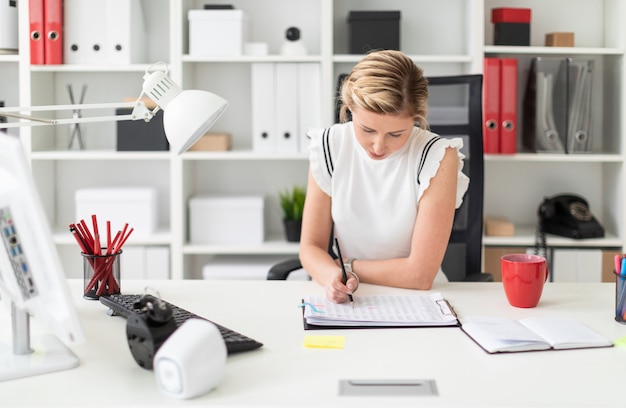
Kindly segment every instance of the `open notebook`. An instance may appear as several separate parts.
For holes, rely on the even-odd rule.
[[[506,318],[480,317],[470,317],[460,328],[481,347],[489,353],[496,353],[559,349],[591,348],[596,347],[609,347],[613,345],[611,341],[578,321],[570,318],[555,318],[549,317],[527,318],[518,321]]]
[[[304,329],[354,328],[379,327],[425,327],[458,326],[459,322],[453,309],[440,293],[433,293],[424,295],[388,295],[354,296],[354,309],[349,303],[337,304],[330,301],[325,296],[313,296],[303,299]]]

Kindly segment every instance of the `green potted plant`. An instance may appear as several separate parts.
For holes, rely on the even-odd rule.
[[[303,210],[306,194],[305,188],[300,186],[295,186],[291,189],[287,189],[279,194],[280,204],[283,214],[283,220],[287,241],[292,242],[299,242],[302,223]]]

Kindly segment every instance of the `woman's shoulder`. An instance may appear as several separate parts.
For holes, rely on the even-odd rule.
[[[341,145],[350,141],[350,138],[346,137],[352,130],[351,122],[346,122],[348,123],[335,124],[328,128],[308,129],[307,134],[310,140],[310,147],[317,148],[330,149],[333,151],[340,149]]]
[[[436,148],[441,149],[448,148],[446,147],[462,148],[463,144],[463,140],[459,137],[455,138],[451,138],[445,137],[431,131],[417,127],[414,127],[412,142],[416,149],[420,150]]]

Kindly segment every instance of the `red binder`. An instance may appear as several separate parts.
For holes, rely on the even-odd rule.
[[[489,154],[499,153],[500,149],[499,125],[500,93],[500,62],[498,58],[484,58],[484,65],[483,90],[483,147],[484,153]]]
[[[62,33],[63,23],[63,0],[43,0],[44,6],[44,30],[45,34],[44,39],[44,58],[45,64],[63,64],[63,37]]]
[[[509,154],[517,153],[517,95],[518,61],[514,58],[501,58],[500,61],[500,124],[499,128],[500,134],[500,153]]]
[[[44,64],[44,13],[43,0],[29,0],[29,18],[30,40],[30,61],[32,65],[40,64]]]

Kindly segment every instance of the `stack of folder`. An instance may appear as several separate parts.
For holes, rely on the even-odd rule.
[[[514,58],[484,58],[483,104],[483,134],[484,154],[511,154],[517,152],[517,97],[518,75],[518,61]]]
[[[63,0],[29,0],[29,7],[30,49],[30,56],[31,64],[35,65],[44,64],[63,64]]]
[[[145,63],[147,59],[147,37],[142,0],[102,0],[96,1],[74,0],[64,0],[64,18],[63,63],[68,64],[92,64],[125,65],[137,63]],[[45,2],[60,1],[62,0],[43,0]]]
[[[253,63],[251,69],[252,149],[258,153],[287,153],[306,152],[308,145],[308,138],[306,134],[309,128],[322,128],[321,109],[321,72],[319,63]]]
[[[583,153],[590,152],[592,147],[591,120],[591,99],[594,64],[593,60],[567,58],[552,58],[536,57],[532,62],[524,98],[524,120],[523,141],[524,147],[531,151],[538,152],[565,153]]]

